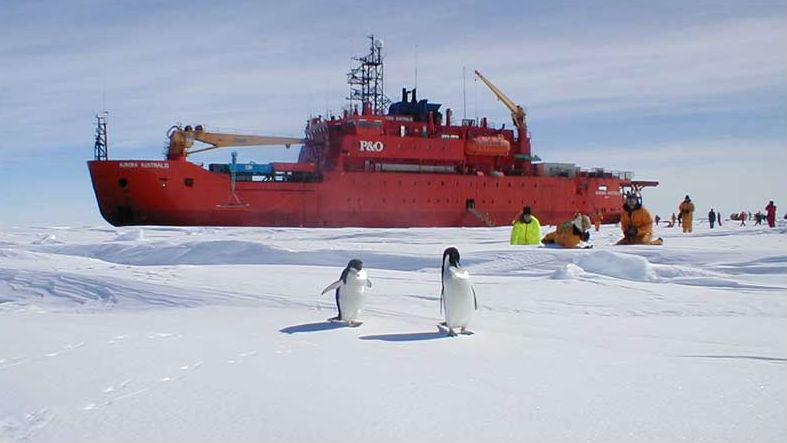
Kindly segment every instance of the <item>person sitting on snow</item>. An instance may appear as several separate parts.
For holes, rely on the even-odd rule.
[[[580,243],[589,241],[590,235],[589,231],[591,227],[591,222],[589,217],[578,212],[574,219],[557,226],[556,230],[548,234],[543,238],[542,243],[546,245],[558,245],[564,248],[575,248],[579,247]],[[592,246],[582,246],[587,248]]]
[[[655,245],[662,245],[664,241],[660,238],[652,240],[653,219],[649,211],[642,206],[640,198],[636,194],[628,193],[626,197],[621,214],[621,228],[623,232],[624,238],[617,242],[617,245],[630,245],[634,244]]]
[[[541,237],[539,220],[531,214],[531,209],[529,206],[525,206],[522,211],[513,222],[510,241],[510,245],[528,245],[539,244]]]

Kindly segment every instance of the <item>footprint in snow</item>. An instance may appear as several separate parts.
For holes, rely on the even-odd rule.
[[[147,338],[151,339],[164,338],[178,338],[182,337],[182,335],[173,333],[158,332],[156,333],[151,333],[147,335]]]
[[[19,365],[27,361],[25,360],[28,360],[22,357],[16,357],[14,358],[8,358],[0,359],[0,369],[4,369]]]
[[[118,343],[123,341],[126,337],[122,335],[120,335],[115,337],[114,337],[106,342],[108,344],[113,344]]]

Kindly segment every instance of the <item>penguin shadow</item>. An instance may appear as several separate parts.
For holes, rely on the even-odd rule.
[[[391,342],[404,342],[421,341],[439,339],[448,338],[447,334],[438,330],[437,332],[418,332],[410,333],[390,334],[370,335],[358,337],[359,339],[364,340],[382,341]]]
[[[349,326],[340,322],[323,321],[323,322],[308,323],[284,327],[279,331],[282,333],[289,334],[304,333],[325,331],[343,328],[347,328]]]

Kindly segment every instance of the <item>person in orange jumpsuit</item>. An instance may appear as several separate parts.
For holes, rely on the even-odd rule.
[[[642,206],[640,198],[634,194],[628,193],[621,214],[621,228],[625,237],[616,243],[618,245],[630,245],[634,244],[653,245],[663,245],[662,238],[652,240],[653,226],[653,219],[649,211]]]
[[[595,231],[598,232],[600,231],[600,227],[603,220],[603,216],[602,212],[599,210],[594,213],[593,218],[593,223],[595,227]]]
[[[562,224],[557,226],[556,230],[548,234],[542,239],[542,243],[546,245],[554,244],[566,248],[576,248],[580,246],[580,243],[589,241],[590,235],[589,230],[591,226],[591,222],[589,217],[578,212],[574,219],[567,221]]]
[[[682,222],[683,229],[683,233],[691,233],[692,231],[693,214],[695,207],[689,196],[690,195],[686,195],[684,200],[680,203],[679,208],[680,214],[680,218]]]

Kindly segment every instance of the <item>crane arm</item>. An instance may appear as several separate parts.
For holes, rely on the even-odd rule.
[[[283,145],[287,147],[293,144],[300,144],[305,143],[303,139],[288,137],[262,136],[211,132],[205,131],[200,124],[193,129],[189,125],[182,129],[177,126],[173,126],[168,133],[170,141],[168,155],[170,158],[186,156],[192,154],[225,147],[258,146]],[[196,149],[191,149],[195,140],[211,145],[212,146]]]
[[[510,110],[513,122],[516,127],[520,129],[524,129],[525,121],[525,113],[523,108],[515,103],[509,98],[490,81],[477,70],[473,71],[503,104]]]

